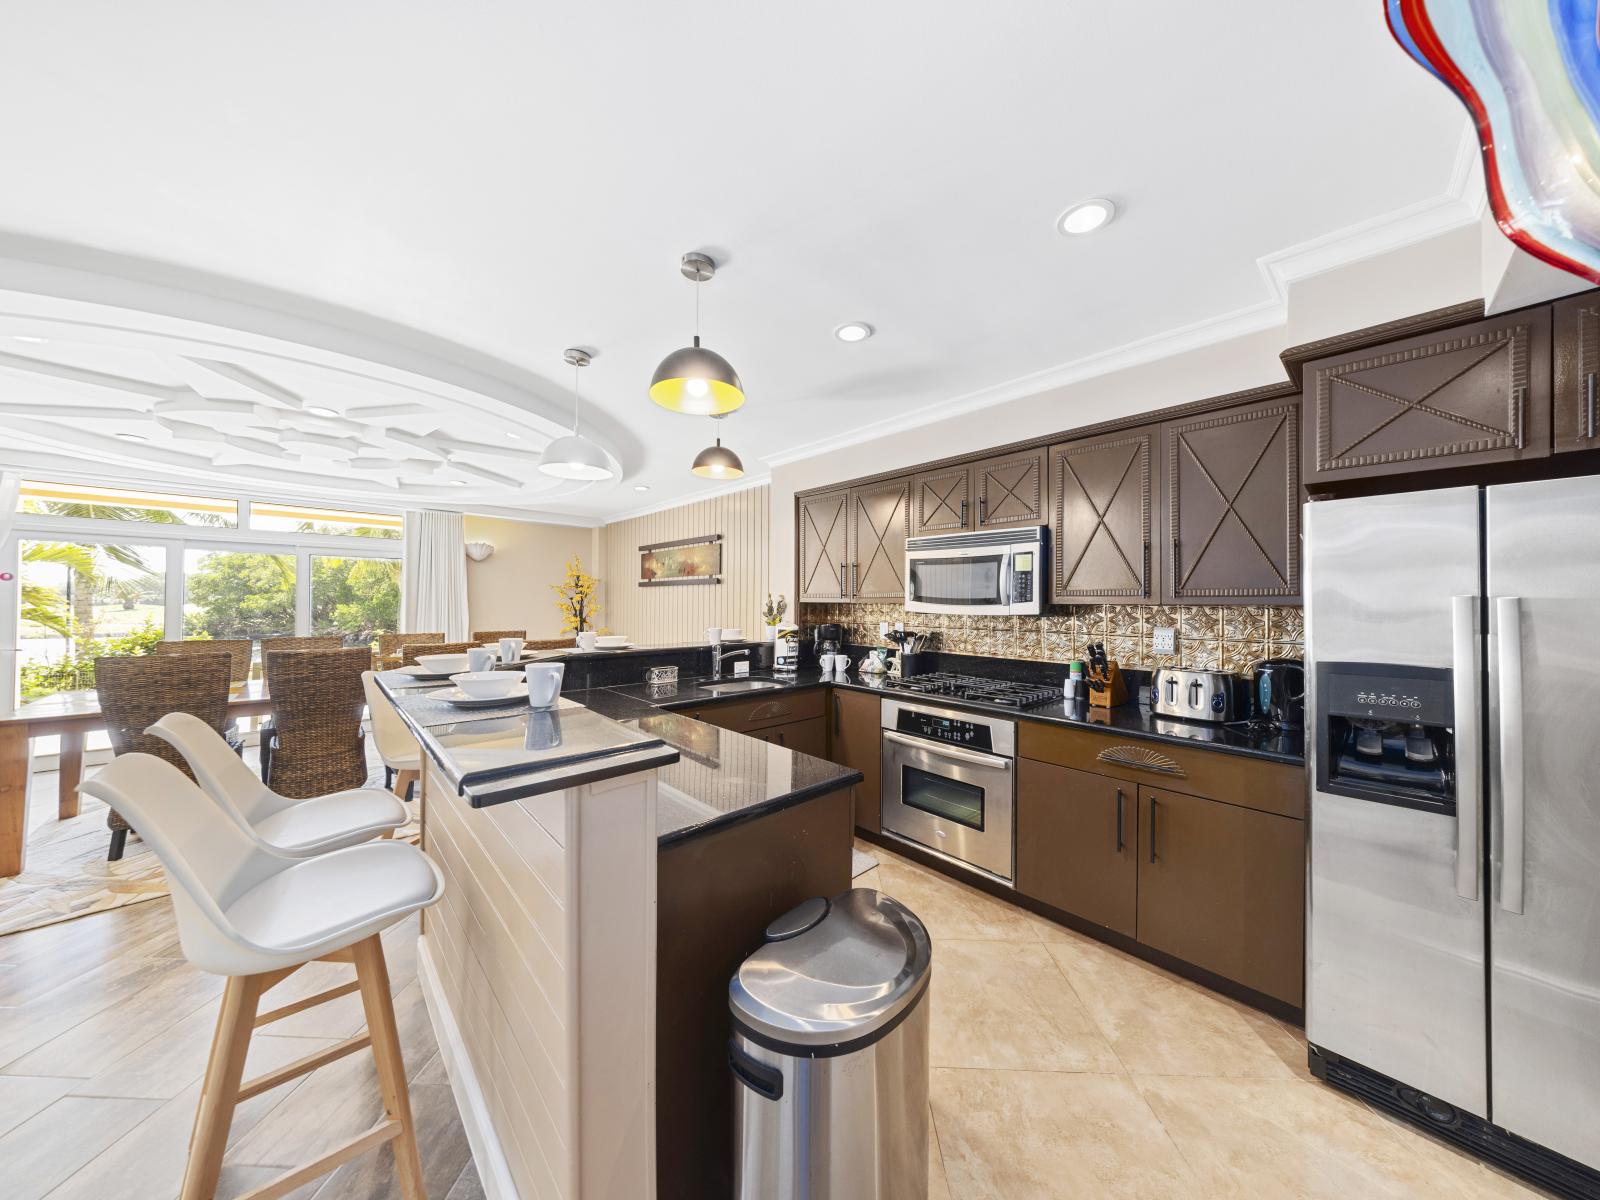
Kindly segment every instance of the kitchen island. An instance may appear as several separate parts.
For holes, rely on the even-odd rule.
[[[727,1057],[727,980],[771,919],[812,895],[834,895],[850,886],[851,788],[861,773],[622,696],[577,690],[545,713],[512,706],[462,713],[398,672],[379,677],[424,749],[423,846],[447,875],[447,896],[424,920],[420,971],[440,1044],[489,1194],[507,1196],[715,1196],[731,1190],[732,1122]]]

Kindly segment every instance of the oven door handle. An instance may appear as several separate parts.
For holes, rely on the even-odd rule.
[[[1012,764],[1010,759],[946,745],[906,735],[893,730],[883,730],[882,735],[885,740],[910,747],[931,755],[998,769],[1009,769]]]

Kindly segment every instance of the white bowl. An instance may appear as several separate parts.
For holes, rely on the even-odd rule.
[[[464,653],[448,654],[418,655],[416,661],[417,668],[428,674],[443,675],[466,670],[469,664],[468,655]]]
[[[721,632],[723,641],[725,642],[745,640],[742,628],[732,628],[724,627]]]
[[[466,672],[451,675],[449,680],[469,696],[480,700],[512,695],[523,682],[523,676],[515,672],[487,671],[483,672]]]
[[[624,635],[599,635],[596,640],[596,646],[603,648],[619,648],[628,645],[628,638]]]

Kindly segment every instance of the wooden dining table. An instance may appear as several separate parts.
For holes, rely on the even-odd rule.
[[[35,737],[60,736],[58,819],[77,817],[80,803],[77,787],[81,781],[85,736],[106,725],[95,690],[62,691],[24,704],[8,715],[0,715],[0,878],[22,874],[26,861],[27,797],[31,763],[30,744]],[[230,719],[271,714],[273,707],[264,680],[252,680],[232,687],[227,711]]]

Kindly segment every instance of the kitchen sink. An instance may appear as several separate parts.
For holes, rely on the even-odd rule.
[[[716,695],[738,693],[779,688],[782,684],[773,680],[759,679],[739,679],[713,682],[703,682],[696,685],[702,690]]]

